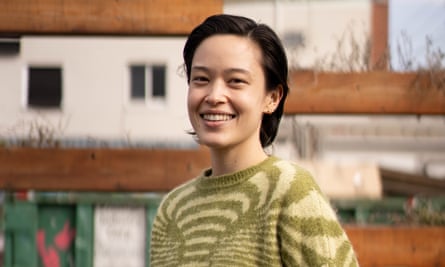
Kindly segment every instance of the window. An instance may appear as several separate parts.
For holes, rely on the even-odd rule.
[[[20,50],[20,39],[16,38],[4,38],[0,37],[0,55],[15,55],[19,54]]]
[[[131,87],[131,99],[134,100],[160,99],[164,99],[166,95],[166,67],[163,65],[130,65]]]
[[[32,107],[43,108],[58,108],[61,106],[62,92],[62,69],[59,67],[30,67],[28,73],[28,106]]]

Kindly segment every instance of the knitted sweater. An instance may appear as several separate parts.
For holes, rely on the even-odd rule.
[[[229,175],[210,177],[211,169],[207,170],[200,176],[175,189],[164,198],[157,212],[152,230],[150,266],[154,267],[169,266],[233,266],[358,266],[353,249],[345,233],[341,227],[332,208],[309,173],[292,163],[274,157],[270,157],[257,165]]]

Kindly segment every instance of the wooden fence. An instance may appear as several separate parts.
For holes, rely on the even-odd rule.
[[[361,267],[425,267],[440,267],[445,266],[445,227],[396,226],[392,227],[386,226],[345,226],[346,231],[356,251],[359,261]]]

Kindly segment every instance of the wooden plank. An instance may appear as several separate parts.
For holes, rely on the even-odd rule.
[[[11,149],[0,149],[0,188],[7,190],[76,191],[106,191],[110,192],[167,191],[180,184],[198,175],[206,167],[211,165],[206,149],[190,150],[148,150],[126,149],[47,149],[13,148]]]
[[[387,195],[412,196],[416,195],[429,196],[434,196],[443,195],[445,192],[445,181],[443,180],[430,178],[425,176],[399,172],[383,168],[381,168],[380,171],[384,194]]]
[[[350,239],[357,254],[359,262],[361,267],[374,266],[372,267],[395,266],[414,267],[437,266],[445,266],[445,227],[411,227],[407,226],[393,227],[388,227],[356,226],[348,225],[345,229]]]
[[[431,114],[445,114],[445,88],[442,80],[445,75],[445,71],[434,73],[432,78],[429,72],[419,73],[366,72],[360,73],[319,73],[312,71],[293,71],[290,77],[291,90],[285,108],[285,114]]]
[[[70,0],[66,1],[52,0],[1,0],[0,5],[0,34],[57,34],[136,35],[165,35],[182,35],[187,34],[198,24],[211,14],[222,13],[223,0],[171,0],[167,1],[161,0],[130,0],[120,1],[98,0]]]

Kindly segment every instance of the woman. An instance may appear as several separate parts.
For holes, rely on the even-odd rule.
[[[264,150],[275,138],[288,90],[287,80],[288,70],[284,50],[276,34],[268,27],[243,17],[224,15],[216,15],[208,18],[191,32],[183,51],[188,84],[188,114],[198,143],[209,147],[211,156],[211,167],[198,177],[175,189],[165,197],[158,210],[152,230],[151,253],[151,266],[358,266],[357,261],[350,243],[338,222],[334,212],[309,173],[294,164],[266,154]]]

